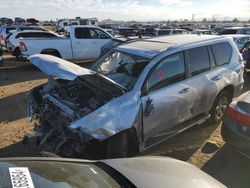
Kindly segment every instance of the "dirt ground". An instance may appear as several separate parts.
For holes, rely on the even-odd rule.
[[[240,188],[249,187],[250,183],[249,173],[250,171],[250,160],[233,151],[225,144],[220,135],[220,124],[212,125],[205,123],[204,124],[195,126],[183,133],[141,154],[142,155],[149,155],[168,156],[189,162],[206,172],[229,187],[235,187]],[[26,146],[22,142],[23,136],[32,131],[33,125],[27,119],[25,96],[30,89],[45,82],[46,82],[46,76],[40,71],[38,69],[27,62],[17,62],[14,57],[5,52],[3,65],[0,69],[0,157],[21,156],[36,156],[39,150],[32,139]],[[250,89],[250,76],[244,78],[245,80],[244,92]],[[82,63],[79,65],[83,66],[87,64]]]

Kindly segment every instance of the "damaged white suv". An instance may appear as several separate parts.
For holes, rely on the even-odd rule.
[[[36,130],[39,145],[44,146],[48,150],[65,157],[101,158],[125,157],[134,155],[198,123],[202,123],[209,118],[215,123],[221,120],[228,105],[233,97],[239,94],[243,85],[243,78],[244,66],[238,51],[232,39],[226,37],[216,36],[179,35],[141,40],[120,45],[98,60],[89,70],[56,57],[45,55],[34,55],[28,59],[50,77],[48,83],[34,88],[29,95],[30,100],[29,111],[30,118],[35,118],[39,120]]]

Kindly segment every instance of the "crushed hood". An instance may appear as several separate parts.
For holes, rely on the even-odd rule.
[[[90,70],[79,66],[70,62],[57,57],[51,55],[41,54],[36,54],[29,57],[30,62],[41,70],[46,74],[49,76],[55,77],[66,80],[74,80],[79,76],[87,75],[96,74],[96,72]]]
[[[60,78],[60,79],[73,81],[74,80],[78,77],[92,75],[96,75],[100,78],[107,81],[109,84],[119,88],[120,89],[124,91],[128,89],[118,83],[107,77],[103,75],[101,75],[92,70],[81,67],[75,64],[60,58],[51,55],[43,54],[36,54],[34,55],[33,55],[28,58],[31,63],[37,67],[42,71],[49,76]]]

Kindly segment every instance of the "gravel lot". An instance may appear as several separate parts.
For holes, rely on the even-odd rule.
[[[233,151],[224,143],[220,135],[220,124],[212,125],[205,123],[194,127],[179,135],[174,138],[163,143],[141,154],[142,155],[151,155],[168,156],[183,160],[193,164],[211,175],[229,187],[236,187],[238,188],[249,187],[250,183],[249,173],[250,171],[250,164],[248,159]],[[5,63],[0,69],[0,157],[21,156],[35,156],[40,151],[32,140],[26,145],[21,144],[24,135],[32,131],[32,124],[27,120],[26,111],[25,96],[30,89],[45,82],[46,82],[46,76],[36,68],[27,62],[18,62],[10,55],[5,53],[4,57]],[[250,90],[250,76],[245,78],[245,84],[244,91]],[[87,65],[84,63],[80,63],[81,66]]]

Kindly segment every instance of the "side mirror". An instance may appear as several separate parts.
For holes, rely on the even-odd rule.
[[[65,36],[68,38],[70,38],[70,33],[68,32],[66,32]]]

